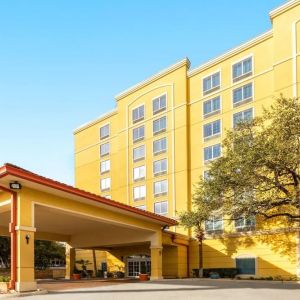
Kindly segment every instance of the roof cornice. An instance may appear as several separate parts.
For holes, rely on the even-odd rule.
[[[271,20],[279,15],[292,8],[300,4],[300,0],[291,0],[272,10],[269,14]]]
[[[184,58],[184,59],[155,74],[148,78],[127,89],[115,96],[115,99],[118,101],[130,94],[147,85],[176,70],[187,64],[187,68],[188,70],[190,66],[190,62],[188,58]]]
[[[73,132],[73,134],[76,134],[98,123],[99,122],[104,120],[108,118],[117,113],[117,108],[114,109],[102,115],[95,119],[80,126],[76,128]]]
[[[194,76],[195,75],[204,70],[209,68],[235,55],[259,43],[272,37],[273,36],[273,32],[274,31],[270,30],[266,32],[242,44],[211,60],[199,66],[188,72],[188,77]]]

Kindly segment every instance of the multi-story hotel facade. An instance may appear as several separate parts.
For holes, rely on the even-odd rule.
[[[268,107],[281,93],[284,97],[299,97],[300,46],[300,0],[288,2],[270,12],[272,28],[268,31],[229,51],[191,70],[188,58],[180,61],[117,95],[115,109],[75,130],[75,179],[77,187],[129,205],[177,219],[179,212],[190,210],[195,184],[208,168],[211,160],[216,159],[222,155],[221,143],[226,131],[232,129],[239,120],[252,118],[261,114],[264,107]],[[300,254],[299,235],[295,231],[256,220],[228,223],[217,217],[213,222],[207,222],[206,227],[207,232],[204,245],[204,268],[216,268],[239,267],[242,273],[258,277],[273,276],[291,277],[299,275]],[[180,276],[189,276],[192,269],[198,266],[197,244],[192,239],[181,259],[187,264]],[[175,234],[189,234],[181,228],[176,227]]]

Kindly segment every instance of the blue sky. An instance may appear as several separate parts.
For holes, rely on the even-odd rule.
[[[115,107],[114,96],[123,90],[187,56],[191,60],[192,68],[221,53],[271,28],[268,14],[270,10],[283,3],[283,0],[218,0],[214,1],[196,0],[147,0],[143,1],[91,0],[0,0],[0,7],[0,165],[7,161],[49,177],[72,184],[74,180],[73,129]]]

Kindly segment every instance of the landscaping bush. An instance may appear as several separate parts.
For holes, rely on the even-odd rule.
[[[8,276],[0,276],[0,282],[9,282],[10,281],[10,277]]]
[[[222,278],[234,278],[238,273],[238,269],[236,268],[210,268],[208,269],[204,269],[203,272],[203,276],[207,278],[213,273],[215,274],[216,272]]]

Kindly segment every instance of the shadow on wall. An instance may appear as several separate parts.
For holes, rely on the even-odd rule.
[[[205,240],[203,249],[204,253],[204,268],[229,268],[236,267],[235,258],[250,257],[256,258],[256,275],[260,277],[266,277],[270,276],[274,279],[294,279],[296,272],[296,242],[294,233],[290,233],[288,234],[278,234],[254,236],[232,237],[221,238],[209,240],[210,239]]]

